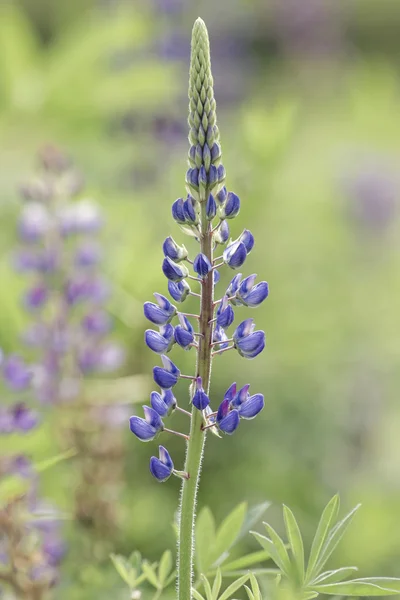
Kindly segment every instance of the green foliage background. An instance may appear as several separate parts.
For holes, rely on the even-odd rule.
[[[17,186],[33,171],[35,149],[49,141],[66,148],[86,177],[89,194],[99,201],[108,220],[104,233],[106,271],[116,290],[109,308],[116,318],[117,336],[127,348],[128,358],[123,375],[149,373],[155,361],[150,351],[144,350],[142,304],[155,290],[165,294],[166,283],[160,269],[162,240],[169,234],[181,237],[170,216],[170,205],[184,190],[187,143],[182,129],[167,140],[154,125],[160,118],[185,125],[189,46],[182,60],[164,60],[152,51],[153,44],[176,28],[187,37],[195,17],[200,14],[210,27],[211,47],[219,35],[246,40],[246,57],[235,51],[225,69],[235,80],[232,96],[217,107],[229,188],[240,195],[243,208],[232,235],[248,227],[256,236],[256,247],[246,263],[246,272],[257,272],[270,283],[270,299],[254,314],[257,325],[267,331],[267,351],[249,363],[231,353],[215,361],[211,398],[215,405],[234,379],[266,394],[266,409],[256,421],[243,424],[235,436],[222,440],[209,436],[198,505],[211,507],[218,521],[239,502],[272,501],[268,519],[281,531],[279,503],[291,505],[310,536],[326,499],[339,490],[346,509],[360,501],[364,505],[336,556],[336,564],[359,564],[362,574],[399,575],[400,541],[397,524],[400,506],[399,469],[399,297],[400,291],[399,180],[392,215],[384,228],[351,218],[344,181],[366,170],[374,160],[396,173],[400,152],[399,89],[398,72],[400,6],[397,2],[349,1],[343,11],[345,38],[338,53],[305,55],[287,53],[275,35],[272,4],[251,0],[232,3],[190,2],[175,21],[147,3],[129,2],[109,6],[79,1],[23,0],[0,7],[0,345],[6,351],[18,351],[18,336],[26,322],[18,299],[25,282],[9,268],[19,204]],[[174,548],[173,520],[179,491],[179,481],[159,486],[149,476],[147,464],[153,449],[127,434],[126,492],[120,501],[125,524],[115,551],[128,554],[135,548],[151,560],[157,560],[165,548]],[[110,563],[85,552],[84,534],[66,520],[66,535],[71,545],[58,597],[73,600],[127,596]],[[25,447],[38,461],[56,452],[57,414],[49,414],[47,426],[26,439],[7,441],[7,447]],[[66,463],[45,474],[42,491],[67,511],[71,503],[69,487],[71,464]],[[183,443],[170,439],[167,444],[177,466],[183,458]],[[172,352],[184,372],[189,372],[194,357]],[[216,101],[227,89],[216,80]],[[256,551],[256,543],[249,538],[244,543]]]

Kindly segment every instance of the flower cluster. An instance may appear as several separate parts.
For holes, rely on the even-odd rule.
[[[68,408],[64,408],[60,437],[64,449],[75,448],[78,453],[75,463],[77,471],[75,494],[75,516],[79,522],[96,534],[102,534],[109,539],[118,532],[119,521],[114,501],[123,486],[122,459],[125,450],[121,436],[110,423],[107,407],[101,397],[94,404],[89,397],[87,380],[90,376],[113,371],[123,363],[123,349],[109,337],[112,329],[112,321],[105,307],[111,289],[101,272],[103,254],[99,239],[104,220],[95,202],[83,195],[83,182],[81,176],[63,152],[52,146],[43,149],[39,156],[41,169],[37,177],[21,188],[23,204],[18,223],[19,246],[14,255],[14,267],[29,279],[29,286],[23,297],[23,305],[33,320],[23,335],[23,341],[32,353],[33,365],[32,388],[39,401],[46,404],[68,403]],[[12,363],[14,387],[18,386],[18,361]]]
[[[82,375],[113,370],[122,363],[122,350],[107,338],[113,324],[103,306],[109,292],[108,285],[99,272],[102,254],[97,235],[103,223],[97,205],[90,200],[81,196],[82,180],[63,153],[53,147],[46,147],[40,155],[42,170],[40,176],[21,188],[24,203],[18,225],[19,247],[14,256],[14,267],[30,277],[30,284],[23,298],[23,307],[32,315],[33,322],[23,336],[24,343],[35,349],[39,356],[32,382],[38,397],[42,402],[53,403],[74,398],[79,394],[79,383]]]
[[[38,496],[38,487],[37,474],[33,465],[27,456],[19,454],[15,455],[2,454],[0,461],[0,480],[11,477],[16,478],[21,482],[21,486],[13,492],[11,487],[7,498],[3,497],[0,507],[0,561],[2,565],[0,569],[0,590],[3,585],[10,586],[19,597],[33,597],[41,600],[47,597],[48,590],[58,582],[58,568],[65,552],[65,545],[60,534],[60,519],[54,510],[44,505]],[[0,435],[23,434],[35,429],[39,421],[37,413],[22,400],[0,408]],[[7,389],[22,394],[30,388],[31,372],[20,357],[13,355],[8,357],[2,357],[2,379]]]
[[[164,421],[179,405],[172,390],[180,379],[190,379],[191,412],[191,437],[184,435],[189,443],[197,422],[196,411],[201,414],[200,428],[203,433],[208,427],[217,433],[232,434],[237,428],[241,419],[253,419],[262,409],[265,401],[262,394],[249,395],[249,384],[236,391],[236,384],[231,385],[214,413],[210,405],[209,387],[212,358],[231,350],[236,350],[241,356],[252,360],[265,348],[265,332],[256,329],[253,319],[249,318],[239,323],[230,336],[227,332],[234,322],[236,306],[257,307],[268,297],[268,284],[264,281],[256,283],[256,274],[243,278],[241,273],[235,274],[219,300],[214,301],[214,289],[218,284],[222,268],[236,270],[243,265],[254,246],[254,236],[246,229],[235,239],[230,238],[230,227],[240,210],[240,198],[225,186],[226,173],[222,163],[209,58],[208,36],[203,22],[199,19],[194,26],[189,94],[189,168],[186,174],[187,197],[177,199],[172,206],[172,216],[182,231],[200,244],[200,251],[190,258],[188,250],[169,236],[163,243],[162,271],[168,280],[168,291],[174,302],[181,304],[191,296],[200,301],[200,314],[183,312],[165,296],[155,292],[155,302],[145,302],[144,315],[156,328],[145,331],[145,342],[152,351],[161,355],[162,365],[153,368],[154,381],[161,391],[151,393],[151,407],[144,406],[144,418],[135,415],[130,418],[130,430],[142,441],[154,440],[162,431],[172,432],[165,428]],[[160,445],[160,456],[151,458],[150,471],[160,481],[165,481],[172,473],[181,477],[192,476],[190,472],[177,472],[166,449]],[[196,353],[196,375],[183,375],[178,367],[167,355],[175,344],[188,351],[194,348]],[[214,257],[217,248],[223,248],[219,252],[220,256]]]

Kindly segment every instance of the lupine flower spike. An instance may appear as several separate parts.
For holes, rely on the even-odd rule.
[[[148,347],[161,355],[163,366],[154,366],[153,379],[162,390],[151,394],[151,408],[145,407],[145,418],[134,415],[130,422],[132,432],[143,441],[150,441],[165,430],[164,420],[171,418],[176,406],[182,403],[180,390],[172,394],[172,388],[182,379],[190,379],[189,394],[191,413],[190,437],[180,434],[188,440],[185,467],[179,475],[184,479],[181,497],[178,572],[178,600],[187,600],[192,597],[194,511],[205,437],[208,429],[217,434],[233,434],[237,429],[241,419],[252,419],[263,409],[264,401],[262,393],[250,396],[248,384],[237,392],[235,383],[231,385],[221,402],[210,394],[211,365],[213,357],[235,349],[244,358],[255,358],[265,347],[265,333],[256,330],[251,318],[240,323],[230,336],[226,332],[235,319],[235,307],[260,305],[268,295],[268,285],[265,281],[255,285],[256,274],[242,280],[242,274],[236,274],[219,299],[213,300],[222,273],[241,267],[254,247],[254,236],[247,228],[235,239],[229,239],[241,206],[240,196],[226,188],[226,173],[223,165],[219,130],[217,124],[208,35],[204,22],[198,18],[193,28],[189,85],[189,139],[188,168],[185,178],[187,197],[181,196],[172,204],[172,217],[184,233],[192,237],[198,245],[192,256],[189,249],[169,235],[162,245],[163,256],[162,270],[167,279],[168,291],[174,302],[185,303],[191,295],[199,298],[199,308],[184,312],[178,309],[160,293],[155,293],[156,303],[146,302],[144,308],[145,317],[159,327],[159,331],[151,329],[146,331],[145,340]],[[194,376],[182,375],[178,366],[166,356],[175,340],[176,345],[186,350],[195,348],[196,364]],[[153,456],[150,461],[150,472],[159,481],[165,481],[175,472],[173,461],[165,448],[160,446],[159,459]],[[196,288],[192,291],[188,280],[195,282]],[[223,248],[214,255],[218,246]]]

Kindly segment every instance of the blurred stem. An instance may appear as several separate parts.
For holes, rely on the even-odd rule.
[[[206,433],[202,430],[203,420],[203,413],[192,406],[192,414],[190,436],[190,440],[187,445],[186,461],[184,470],[188,473],[189,478],[183,481],[181,497],[179,528],[178,559],[178,600],[190,600],[192,596],[192,585],[194,550],[195,545],[194,534],[196,499],[201,470],[201,465]],[[201,377],[204,390],[208,395],[209,393],[212,357],[211,348],[213,324],[211,322],[213,315],[213,272],[209,272],[201,288],[201,304],[199,324],[199,330],[200,334],[197,354],[196,375]],[[201,222],[202,232],[200,240],[201,252],[207,256],[211,263],[213,259],[213,250],[211,226],[206,217],[206,195],[201,202]]]

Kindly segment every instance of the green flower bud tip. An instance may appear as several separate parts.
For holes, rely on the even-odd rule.
[[[192,35],[191,58],[189,81],[189,139],[191,147],[189,151],[189,164],[200,172],[203,168],[207,175],[212,165],[219,166],[220,160],[219,132],[216,122],[216,105],[213,87],[213,79],[211,71],[210,50],[209,39],[207,29],[203,20],[199,17],[194,24]]]

